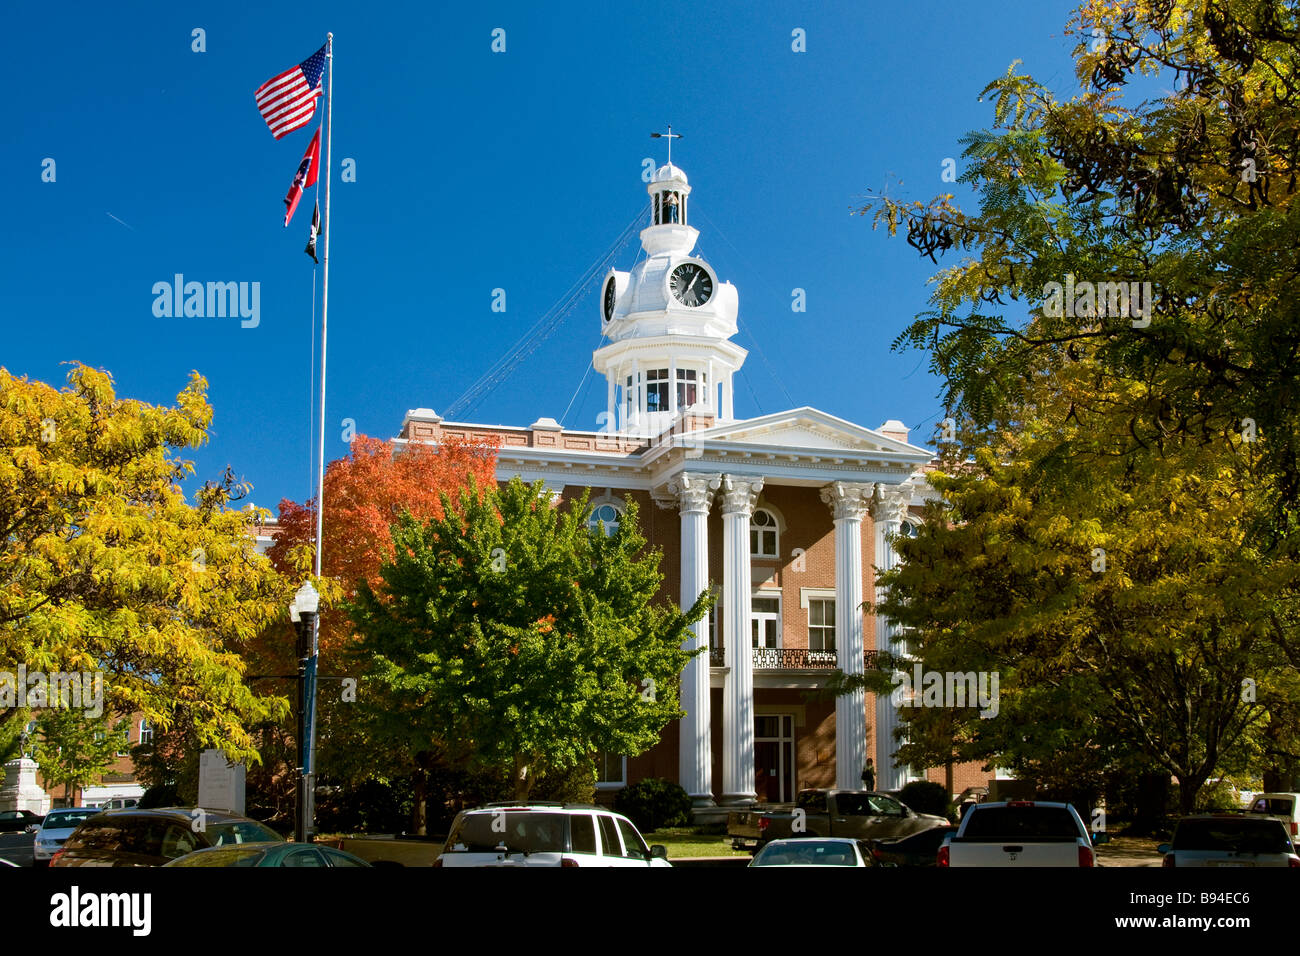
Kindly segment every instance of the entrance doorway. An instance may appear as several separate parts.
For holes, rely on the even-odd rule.
[[[793,716],[788,714],[764,715],[755,716],[755,746],[756,792],[758,801],[768,803],[783,803],[793,801],[795,796],[795,756],[793,726]]]

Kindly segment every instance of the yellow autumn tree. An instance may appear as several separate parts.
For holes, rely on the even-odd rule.
[[[195,469],[177,453],[206,443],[212,415],[204,379],[195,372],[170,408],[117,397],[110,374],[74,363],[63,390],[0,370],[0,671],[102,672],[105,711],[120,715],[139,712],[161,731],[180,730],[200,745],[219,748],[232,758],[257,759],[249,726],[283,717],[289,705],[281,698],[255,696],[243,679],[242,649],[267,625],[283,615],[296,586],[253,550],[249,513],[232,505],[247,488],[236,484],[229,470],[187,499],[181,484]],[[24,701],[0,702],[1,721]]]

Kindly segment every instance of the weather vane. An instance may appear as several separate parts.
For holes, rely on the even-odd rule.
[[[671,165],[671,142],[673,138],[682,138],[682,134],[678,133],[673,133],[671,125],[669,123],[666,133],[653,132],[650,134],[652,138],[668,138],[668,164]]]

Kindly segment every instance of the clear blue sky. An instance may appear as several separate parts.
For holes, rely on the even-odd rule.
[[[256,487],[251,500],[272,509],[284,495],[302,501],[313,489],[309,439],[313,263],[303,254],[312,197],[285,230],[282,201],[315,124],[276,142],[254,108],[254,88],[335,37],[334,177],[326,454],[344,455],[341,420],[352,417],[361,433],[392,438],[408,407],[449,407],[601,255],[646,201],[640,163],[665,152],[648,134],[670,123],[682,133],[673,157],[692,179],[691,219],[702,233],[697,251],[740,290],[740,343],[752,352],[736,390],[739,417],[808,404],[872,428],[895,417],[930,438],[938,386],[920,353],[891,353],[890,342],[926,303],[933,266],[850,212],[869,188],[920,199],[955,188],[939,179],[944,158],[960,156],[959,136],[991,124],[991,109],[976,94],[1014,60],[1062,93],[1073,91],[1067,2],[727,3],[376,4],[325,2],[245,5],[80,4],[63,16],[31,4],[10,9],[0,69],[8,113],[0,162],[5,223],[0,238],[0,366],[62,386],[69,359],[108,369],[123,396],[169,403],[195,368],[208,379],[215,418],[211,443],[194,454],[199,480],[218,477],[227,464]],[[594,290],[530,359],[468,415],[468,420],[519,425],[563,415],[585,374],[600,328]],[[189,280],[260,282],[260,325],[242,329],[237,318],[155,318],[152,285],[177,273]],[[605,399],[604,383],[590,375],[563,423],[593,430]],[[356,183],[338,181],[343,157],[356,160]],[[806,289],[807,312],[790,311],[794,287]],[[491,312],[494,288],[507,290],[507,312]],[[506,53],[491,52],[491,31],[506,30]],[[806,30],[807,53],[791,51],[793,29]],[[56,182],[41,182],[42,160],[56,161]],[[206,31],[206,52],[191,51],[193,28]],[[635,260],[635,241],[616,264],[626,270]]]

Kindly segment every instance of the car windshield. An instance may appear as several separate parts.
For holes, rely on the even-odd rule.
[[[88,808],[86,809],[62,810],[52,810],[46,817],[43,825],[45,829],[65,829],[74,828],[86,820],[100,812],[98,809]]]
[[[1001,806],[976,805],[968,811],[966,828],[962,836],[962,840],[990,842],[1017,841],[1041,842],[1072,841],[1085,836],[1073,815],[1065,807],[1031,806]]]
[[[1231,818],[1227,819],[1189,820],[1179,821],[1173,844],[1174,851],[1217,851],[1241,853],[1277,854],[1293,852],[1284,828],[1279,822],[1268,820]]]
[[[567,851],[567,818],[565,814],[524,811],[499,810],[464,814],[457,823],[448,838],[445,852],[490,852],[503,845],[508,851],[530,853]]]
[[[752,866],[809,865],[846,866],[855,866],[857,861],[852,847],[846,843],[832,842],[803,839],[798,841],[772,843],[766,846],[753,860]]]
[[[285,842],[280,835],[263,825],[251,820],[210,824],[205,828],[211,846],[222,846],[236,844],[270,842]]]

